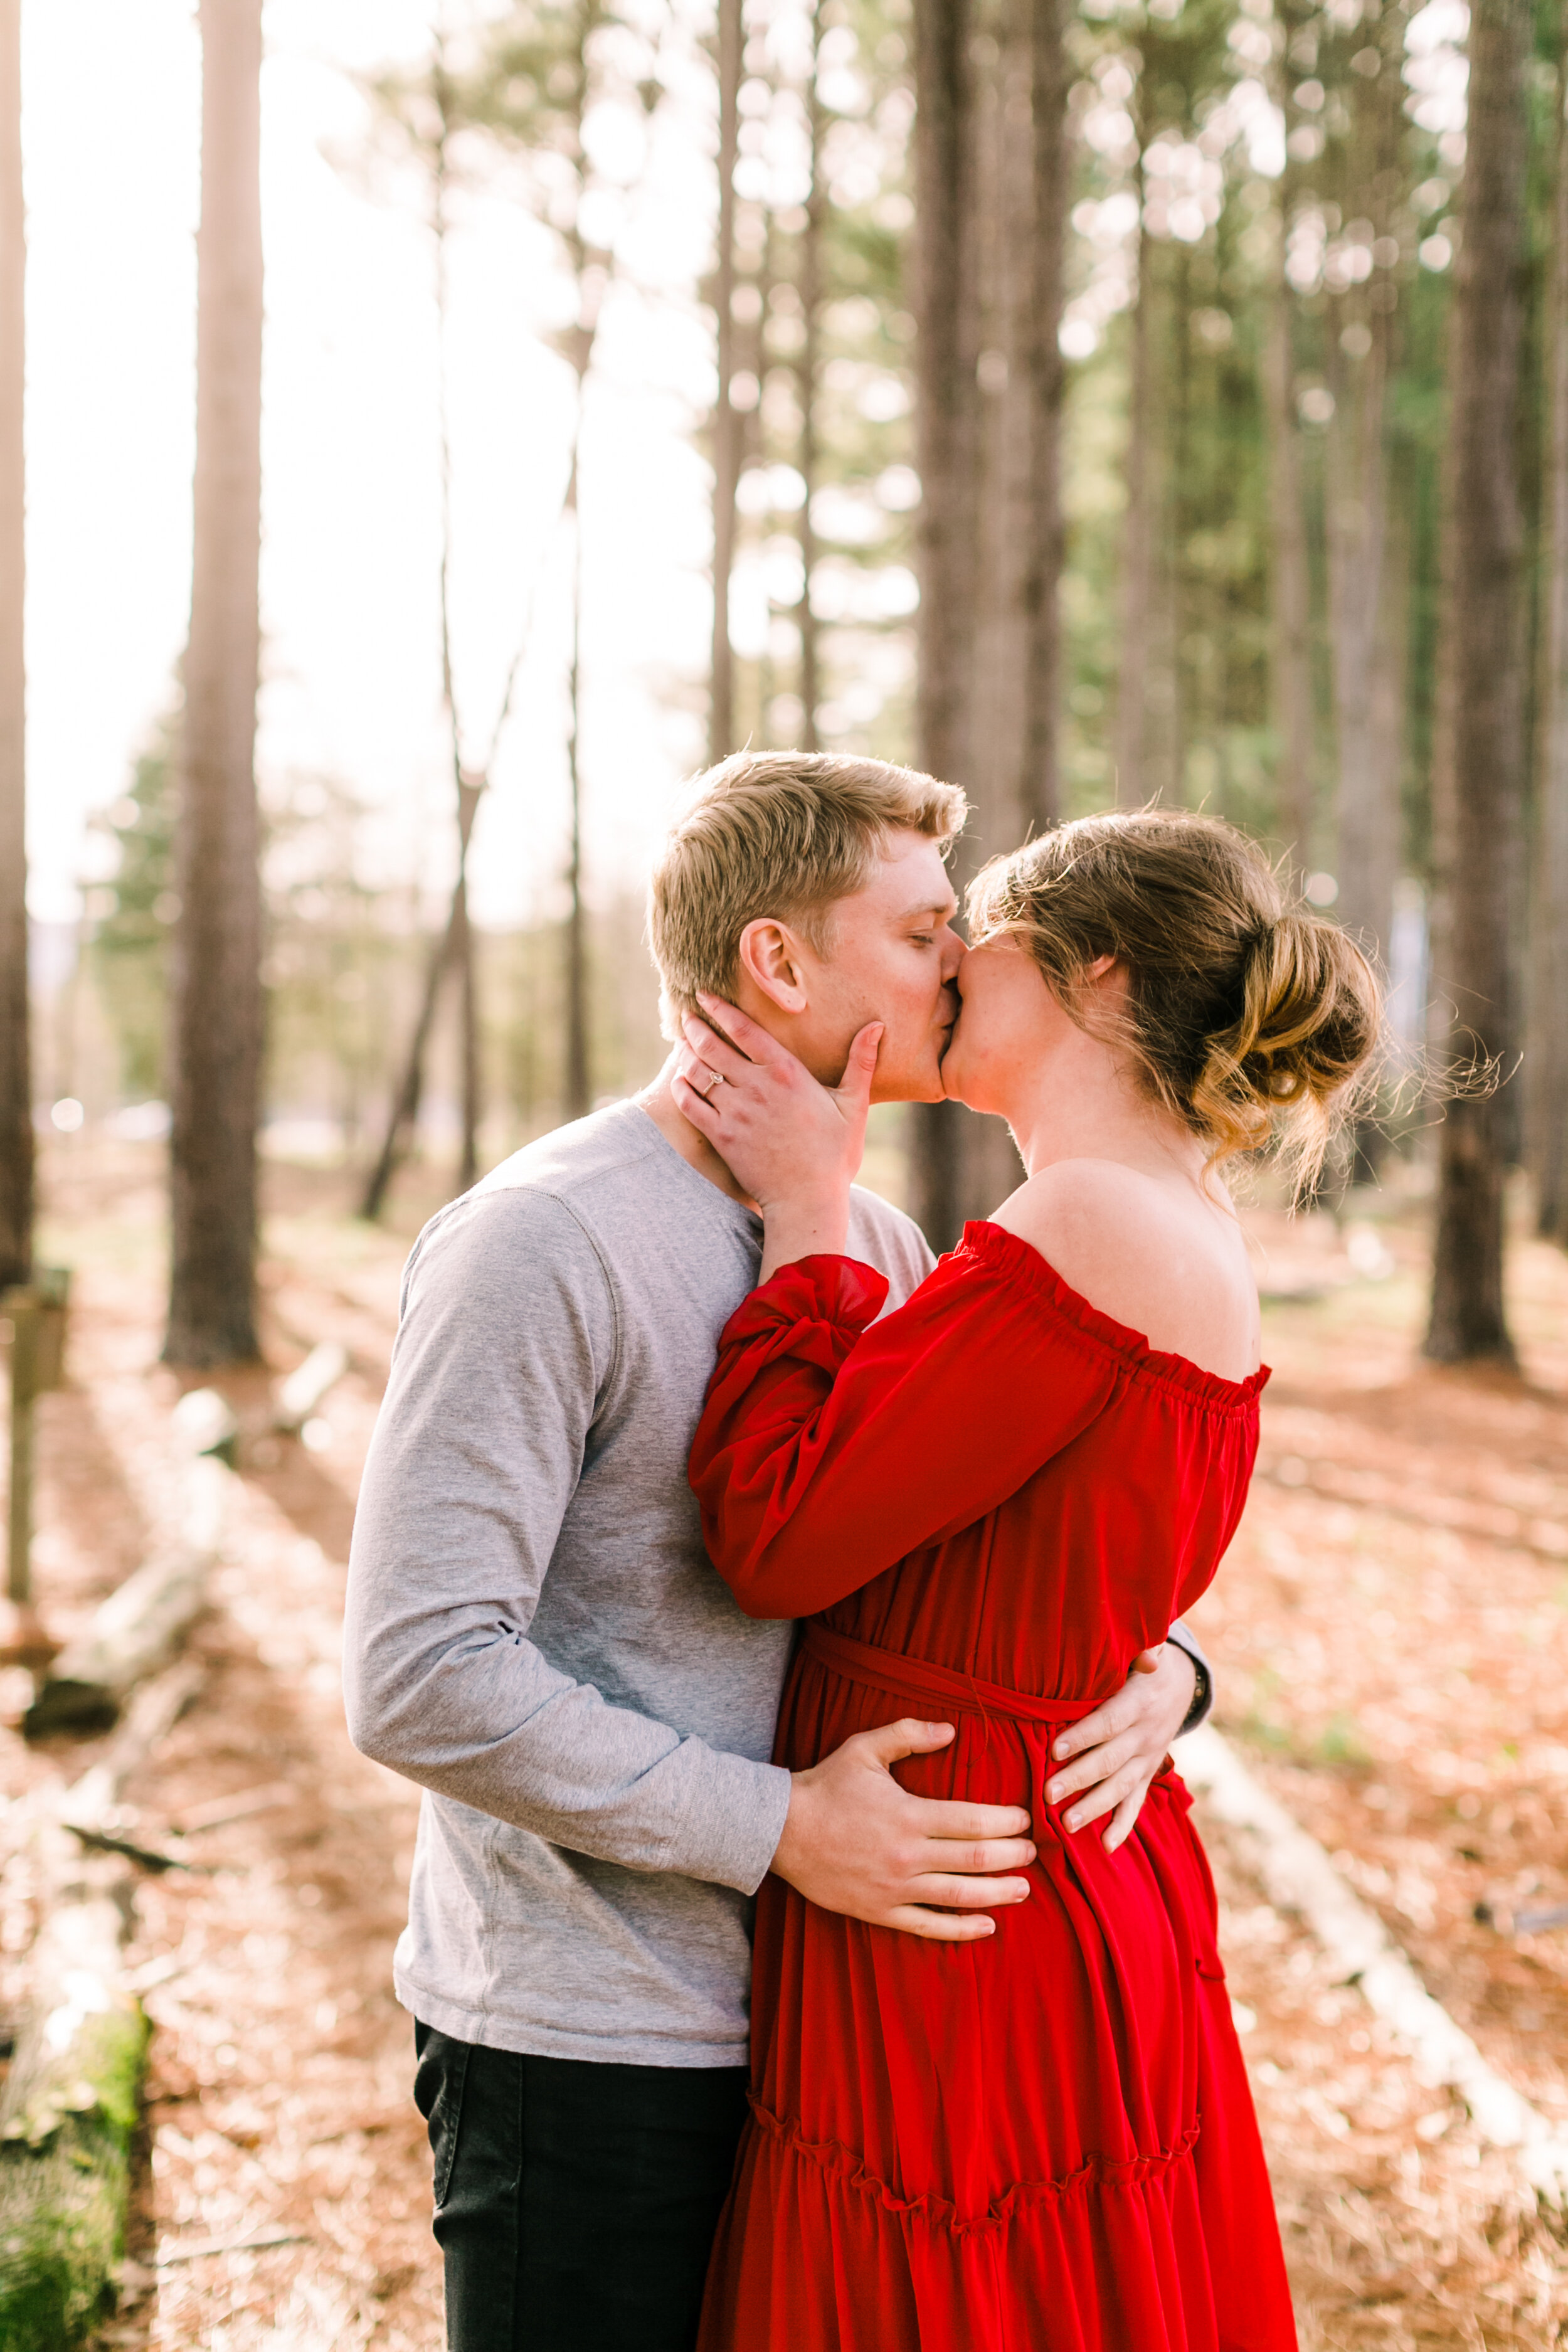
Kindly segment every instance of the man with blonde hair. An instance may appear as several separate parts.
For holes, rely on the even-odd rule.
[[[344,1666],[355,1744],[426,1789],[396,1988],[416,2020],[416,2096],[429,2126],[453,2352],[684,2352],[693,2340],[710,2243],[745,2108],[750,1897],[771,1868],[818,1905],[887,1929],[959,1943],[990,1933],[989,1909],[1028,1896],[1029,1817],[1020,1811],[915,1799],[891,1777],[897,1760],[946,1744],[949,1727],[906,1719],[853,1738],[811,1770],[792,1775],[768,1762],[793,1628],[744,1618],[706,1559],[686,1461],[721,1328],[758,1276],[762,1223],[723,1164],[671,1099],[672,1061],[646,1091],[531,1144],[426,1224],[405,1269],[399,1335],[355,1522]],[[888,763],[815,754],[739,755],[700,779],[660,856],[650,888],[649,934],[671,1034],[703,993],[736,1003],[829,1085],[885,1099],[937,1100],[962,952],[944,856],[966,814],[957,789]],[[1050,1783],[1050,1801],[1078,1791],[1071,1826],[1113,1809],[1123,1829],[1196,1694],[1194,1661],[1173,1647],[1079,1730],[1079,1755]],[[886,1274],[896,1307],[933,1264],[919,1228],[887,1202],[856,1191],[850,1247]],[[875,1062],[849,1047],[870,1021],[882,1024]]]

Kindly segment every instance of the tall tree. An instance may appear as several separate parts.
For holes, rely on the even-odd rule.
[[[741,467],[743,419],[730,397],[734,375],[735,191],[742,50],[742,0],[718,0],[719,155],[719,196],[714,289],[718,382],[712,432],[714,554],[709,756],[716,762],[734,749],[734,662],[730,635],[729,590],[735,552],[737,489]]]
[[[173,974],[172,1276],[165,1360],[199,1365],[256,1357],[257,1137],[262,1041],[258,847],[254,754],[258,655],[262,262],[259,175],[261,0],[199,0],[203,63],[201,210],[197,243],[196,440],[192,611],[186,656]]]
[[[797,523],[803,581],[795,615],[799,635],[799,698],[801,706],[800,748],[811,752],[820,749],[816,711],[822,692],[818,624],[812,599],[813,576],[819,549],[813,506],[820,471],[817,407],[820,381],[827,196],[824,165],[825,113],[820,89],[824,0],[814,0],[810,12],[810,60],[805,100],[809,181],[798,254],[799,344],[795,358],[796,402],[800,418],[796,461],[804,486]]]
[[[1039,831],[1060,816],[1062,796],[1058,733],[1062,660],[1060,589],[1064,548],[1060,451],[1065,382],[1060,340],[1069,183],[1069,147],[1067,133],[1068,68],[1064,0],[1019,0],[1020,42],[1026,65],[1029,110],[1029,232],[1024,247],[1030,262],[1025,313],[1019,341],[1026,394],[1027,494],[1024,520],[1026,555],[1022,595],[1026,626],[1026,713],[1019,801],[1026,831]]]
[[[1328,440],[1328,574],[1334,707],[1338,739],[1337,860],[1340,918],[1376,956],[1387,955],[1399,856],[1398,770],[1389,757],[1381,674],[1394,648],[1385,614],[1388,600],[1389,479],[1386,415],[1395,318],[1385,255],[1397,255],[1398,239],[1391,235],[1404,90],[1400,78],[1406,16],[1403,6],[1385,6],[1370,40],[1352,59],[1352,121],[1345,158],[1343,210],[1374,266],[1370,279],[1358,278],[1328,296],[1330,377],[1335,403]],[[1375,1151],[1374,1131],[1369,1130],[1363,1148]]]
[[[920,582],[917,757],[924,770],[948,781],[964,782],[971,758],[969,692],[973,644],[979,457],[977,317],[970,283],[974,228],[975,110],[969,0],[913,0],[916,87],[915,170],[918,467],[922,490],[917,527]],[[911,1211],[935,1246],[946,1247],[963,1221],[962,1110],[943,1103],[914,1106],[911,1111]]]
[[[1297,177],[1288,152],[1273,213],[1277,244],[1268,292],[1260,384],[1268,446],[1270,554],[1270,684],[1273,719],[1279,740],[1276,826],[1299,869],[1310,865],[1313,825],[1313,708],[1311,675],[1310,557],[1295,389],[1295,296],[1285,266]],[[1289,79],[1284,50],[1277,44],[1269,66],[1271,91],[1282,116],[1288,119]],[[1281,39],[1289,41],[1296,14],[1286,2],[1281,10]]]
[[[1558,66],[1552,227],[1545,344],[1546,433],[1541,642],[1536,721],[1537,772],[1537,837],[1534,861],[1533,946],[1529,1047],[1529,1154],[1535,1181],[1537,1223],[1542,1236],[1568,1244],[1568,16],[1565,11]]]
[[[1437,989],[1452,1000],[1451,1052],[1461,1073],[1478,1074],[1508,1055],[1514,1034],[1510,958],[1510,911],[1523,784],[1525,673],[1521,644],[1521,515],[1516,446],[1526,228],[1527,82],[1531,17],[1524,0],[1475,0],[1470,14],[1468,117],[1462,222],[1452,321],[1441,675],[1447,684],[1435,790],[1444,910]],[[1441,1133],[1433,1295],[1426,1352],[1436,1360],[1512,1360],[1504,1307],[1504,1118],[1497,1090],[1475,1085],[1450,1103]]]
[[[589,384],[605,302],[620,266],[612,221],[625,222],[640,176],[616,180],[596,160],[584,127],[594,109],[614,99],[628,114],[640,109],[645,133],[665,95],[658,70],[668,22],[658,17],[651,33],[610,0],[516,0],[510,13],[488,26],[462,97],[467,118],[519,155],[528,170],[537,210],[556,230],[574,282],[577,313],[556,339],[576,382],[565,507],[572,527],[566,748],[568,777],[567,919],[564,928],[564,1108],[572,1118],[586,1114],[591,1101],[588,932],[584,882],[581,746],[583,574],[582,462]]]
[[[1133,172],[1133,191],[1138,208],[1136,288],[1129,322],[1130,352],[1127,446],[1124,471],[1125,498],[1120,551],[1118,667],[1111,750],[1114,797],[1121,806],[1136,805],[1145,798],[1144,755],[1150,631],[1154,598],[1154,521],[1157,500],[1152,268],[1154,243],[1146,220],[1142,152],[1148,140],[1148,65],[1139,74],[1135,117],[1139,154]]]
[[[1004,0],[980,42],[967,5],[916,0],[916,126],[917,437],[921,479],[918,756],[923,767],[970,790],[973,818],[952,864],[960,887],[984,859],[1055,818],[1060,805],[1056,739],[1061,642],[1058,604],[1062,550],[1058,452],[1063,379],[1058,341],[1068,192],[1065,28],[1059,0]],[[1017,1160],[1002,1130],[952,1104],[917,1106],[910,1117],[913,1211],[937,1246],[950,1245],[966,1218],[984,1212],[1016,1181]]]
[[[26,907],[24,619],[25,583],[24,341],[25,222],[21,141],[20,0],[0,0],[0,1286],[26,1281],[31,1270],[34,1186],[30,1076]]]

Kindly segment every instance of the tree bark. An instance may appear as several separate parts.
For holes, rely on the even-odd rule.
[[[968,278],[973,227],[973,103],[971,0],[914,0],[917,373],[917,452],[922,495],[916,525],[921,597],[918,633],[917,733],[921,765],[942,779],[964,782],[970,772],[969,690],[973,647],[979,458],[976,315]],[[910,1111],[910,1208],[935,1247],[946,1247],[963,1223],[961,1108],[942,1103],[914,1105]]]
[[[916,0],[917,446],[922,488],[918,540],[921,589],[917,724],[921,764],[970,792],[972,822],[952,861],[960,890],[979,865],[1058,814],[1057,712],[1061,656],[1058,598],[1062,551],[1058,449],[1063,379],[1058,341],[1067,198],[1066,62],[1061,0],[996,0],[994,66],[974,67],[976,17],[968,0]],[[1004,1129],[953,1104],[913,1106],[910,1116],[911,1208],[936,1247],[950,1246],[968,1218],[984,1213],[1018,1181],[1018,1161]]]
[[[1454,1003],[1448,1050],[1461,1072],[1478,1073],[1509,1053],[1513,1037],[1510,912],[1523,773],[1523,671],[1520,647],[1521,514],[1515,449],[1526,233],[1524,203],[1530,20],[1522,0],[1474,0],[1471,13],[1469,106],[1462,236],[1453,294],[1443,670],[1449,679],[1436,781],[1446,913],[1438,991]],[[1442,1361],[1513,1359],[1504,1310],[1504,1118],[1497,1092],[1475,1089],[1450,1103],[1442,1131],[1428,1356]]]
[[[799,633],[799,698],[802,705],[801,746],[810,753],[820,749],[816,713],[821,690],[818,624],[812,604],[812,579],[818,548],[811,508],[816,485],[819,451],[816,412],[819,377],[826,193],[822,179],[822,149],[826,118],[818,89],[823,0],[816,0],[811,15],[812,60],[806,98],[810,180],[799,261],[799,286],[803,339],[795,370],[800,424],[796,458],[805,488],[797,522],[802,564],[802,589],[795,617]]]
[[[1565,11],[1564,47],[1560,56],[1546,352],[1547,452],[1543,499],[1543,584],[1537,722],[1537,843],[1534,861],[1533,959],[1529,1047],[1529,1156],[1535,1182],[1537,1227],[1543,1237],[1568,1244],[1568,17]]]
[[[1031,461],[1024,601],[1026,627],[1026,707],[1024,768],[1019,794],[1025,833],[1043,830],[1061,815],[1058,720],[1062,641],[1059,593],[1064,550],[1060,472],[1061,422],[1066,377],[1059,342],[1069,176],[1067,99],[1069,79],[1062,0],[1031,0],[1027,11],[1033,211],[1030,300],[1026,311],[1022,352],[1026,371]]]
[[[1370,285],[1330,299],[1328,318],[1335,407],[1329,437],[1328,564],[1334,699],[1339,756],[1336,861],[1339,919],[1375,957],[1387,958],[1400,851],[1397,758],[1390,759],[1384,677],[1390,656],[1388,602],[1389,540],[1388,386],[1394,369],[1394,315],[1384,303],[1393,283],[1379,270]],[[1390,190],[1396,187],[1404,86],[1400,76],[1406,17],[1404,7],[1387,7],[1377,23],[1381,70],[1355,77],[1345,214],[1369,219],[1377,236],[1387,236],[1394,226]]]
[[[462,734],[455,679],[450,622],[451,516],[451,450],[447,374],[449,309],[447,191],[454,94],[447,70],[445,37],[437,33],[434,73],[440,127],[432,150],[432,205],[437,322],[437,394],[441,518],[439,572],[439,619],[443,702],[448,725],[451,764],[458,822],[458,861],[444,950],[444,964],[455,971],[458,984],[461,1115],[458,1192],[467,1192],[478,1178],[478,1126],[481,1115],[477,977],[467,889],[467,859],[479,799],[489,781],[489,772],[472,779],[464,772]],[[501,718],[510,700],[514,669],[507,683]],[[423,1075],[420,1068],[415,1077],[416,1109]],[[390,1143],[396,1148],[396,1123],[390,1130]],[[426,1022],[420,1041],[421,1053],[429,1029]]]
[[[1279,740],[1278,780],[1279,829],[1298,868],[1311,863],[1313,823],[1312,756],[1312,690],[1310,671],[1309,553],[1293,387],[1292,295],[1281,269],[1270,303],[1264,376],[1268,433],[1272,544],[1272,639],[1273,698]]]
[[[717,762],[734,748],[734,663],[729,631],[729,588],[735,551],[737,488],[741,467],[742,416],[730,403],[734,364],[732,305],[735,281],[734,226],[735,215],[734,177],[738,156],[739,101],[742,49],[742,0],[719,0],[719,207],[715,291],[718,389],[713,421],[713,604],[710,680],[710,758]]]
[[[1387,530],[1384,420],[1388,332],[1387,315],[1376,312],[1367,323],[1373,339],[1370,352],[1335,365],[1336,406],[1329,443],[1328,572],[1339,768],[1336,808],[1338,917],[1373,955],[1386,953],[1397,853],[1396,779],[1384,772],[1379,759],[1376,696]]]
[[[574,448],[568,499],[574,530],[571,633],[568,681],[567,756],[569,793],[568,909],[565,934],[564,992],[566,1015],[564,1108],[569,1120],[584,1117],[590,1108],[591,1090],[588,1022],[585,919],[583,887],[582,798],[579,762],[583,565],[581,517],[577,490],[578,465]],[[579,382],[579,419],[584,391]]]
[[[257,1133],[261,1062],[260,911],[254,751],[258,677],[262,262],[259,185],[261,0],[200,0],[203,65],[202,204],[198,234],[197,401],[194,559],[177,862],[179,903],[173,957],[172,1279],[165,1360],[202,1365],[256,1357]]]
[[[20,0],[0,0],[0,1287],[26,1282],[31,1270],[34,1200],[34,1143],[31,1105],[26,856],[24,332],[25,228],[21,141]]]
[[[1153,603],[1155,483],[1152,335],[1152,257],[1153,241],[1142,223],[1143,180],[1141,156],[1133,179],[1141,215],[1136,296],[1130,321],[1129,429],[1125,468],[1126,496],[1120,555],[1120,637],[1112,751],[1115,802],[1121,807],[1137,806],[1147,797],[1144,758],[1150,632]]]

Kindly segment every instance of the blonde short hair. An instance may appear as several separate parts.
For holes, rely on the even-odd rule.
[[[648,899],[648,941],[661,981],[665,1034],[673,1035],[678,1016],[695,1009],[698,991],[731,998],[738,982],[740,939],[749,923],[767,917],[787,921],[802,930],[819,953],[828,951],[832,904],[865,887],[883,839],[894,830],[909,830],[946,846],[963,827],[968,809],[963,791],[915,772],[879,761],[830,754],[773,751],[736,754],[699,776],[654,867]]]

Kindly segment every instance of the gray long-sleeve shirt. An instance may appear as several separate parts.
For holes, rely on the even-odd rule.
[[[758,1278],[761,1222],[690,1169],[637,1106],[623,1103],[531,1145],[428,1223],[410,1256],[389,1386],[365,1470],[352,1552],[345,1649],[348,1724],[358,1747],[425,1786],[406,1927],[395,1958],[398,1997],[428,2024],[481,2045],[576,2058],[706,2066],[742,2063],[746,2047],[750,1901],[782,1833],[790,1782],[768,1759],[793,1628],[746,1619],[706,1558],[686,1462],[722,1326]],[[848,1247],[888,1275],[897,1305],[933,1263],[917,1226],[885,1202],[857,1190]]]
[[[686,1464],[721,1329],[759,1274],[762,1223],[689,1167],[639,1107],[623,1103],[537,1141],[429,1222],[408,1260],[391,1377],[364,1474],[351,1558],[344,1666],[349,1727],[357,1747],[425,1787],[405,1928],[394,1968],[399,1999],[429,2025],[483,2046],[590,2060],[708,2067],[746,2058],[750,1900],[775,1851],[788,1805],[789,1776],[768,1762],[793,1627],[745,1618],[707,1559]],[[848,1249],[889,1276],[892,1307],[915,1289],[934,1261],[917,1226],[873,1194],[854,1192]]]

